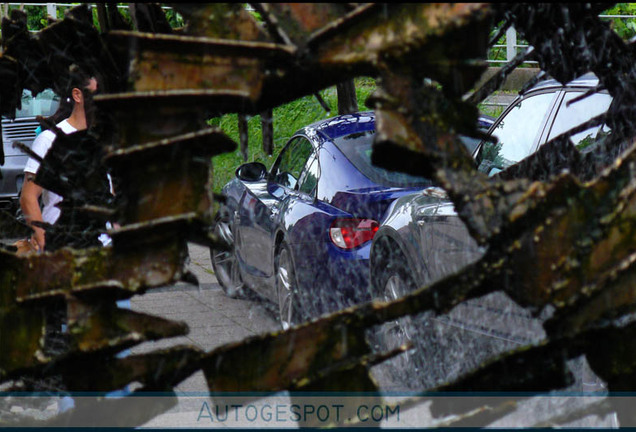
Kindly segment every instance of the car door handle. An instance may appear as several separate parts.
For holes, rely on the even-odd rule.
[[[448,216],[444,215],[437,215],[431,217],[431,222],[445,222],[448,220]]]
[[[417,225],[420,226],[424,226],[424,225],[436,222],[445,222],[447,221],[449,216],[445,215],[429,215],[427,216],[418,218],[417,221]]]

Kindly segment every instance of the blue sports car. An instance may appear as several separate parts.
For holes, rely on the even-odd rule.
[[[383,169],[372,165],[370,158],[375,131],[375,116],[373,112],[364,112],[327,119],[308,126],[296,132],[283,149],[269,171],[261,162],[243,164],[236,170],[236,178],[222,188],[226,201],[215,224],[215,234],[232,246],[227,250],[211,248],[211,258],[218,281],[229,296],[239,296],[246,287],[277,303],[282,327],[286,328],[308,318],[349,305],[368,297],[368,272],[371,241],[379,227],[379,221],[390,204],[399,197],[431,185],[429,180]]]

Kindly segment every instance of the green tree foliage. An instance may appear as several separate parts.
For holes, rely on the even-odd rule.
[[[487,171],[494,167],[501,169],[505,166],[505,161],[500,155],[501,150],[503,143],[497,143],[485,142],[482,152],[482,163],[479,169],[482,169],[482,166],[487,167]],[[486,161],[491,163],[486,164]]]
[[[614,18],[610,19],[610,27],[620,36],[625,40],[628,40],[636,36],[636,19],[630,18]],[[636,16],[636,3],[617,3],[611,8],[604,11],[602,15],[625,15]]]
[[[47,24],[47,20],[46,7],[32,6],[27,5],[23,8],[27,15],[27,26],[29,30],[33,30],[37,31],[43,29]]]
[[[169,23],[172,28],[179,28],[184,27],[185,23],[181,15],[172,9],[165,9],[164,11],[167,19]]]
[[[38,31],[47,26],[47,7],[43,4],[32,5],[28,4],[24,4],[23,9],[27,15],[27,28],[31,31]],[[167,19],[172,28],[179,28],[184,26],[185,24],[182,16],[171,8],[164,9]],[[77,5],[82,3],[69,3],[73,6],[68,6],[56,5],[56,19],[60,20],[64,18],[66,11]],[[131,19],[129,11],[127,7],[119,7],[118,10],[127,22],[131,24]],[[95,27],[99,29],[99,25],[97,17],[97,8],[92,7],[93,22]],[[8,9],[11,10],[20,8],[19,4],[11,4]],[[119,6],[127,6],[127,3],[118,3]]]

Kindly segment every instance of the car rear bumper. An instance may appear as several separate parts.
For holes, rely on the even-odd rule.
[[[297,277],[299,286],[303,288],[306,302],[310,302],[315,313],[321,313],[332,312],[359,303],[371,300],[369,285],[369,260],[371,241],[363,246],[352,251],[341,250],[332,245],[327,245],[321,260],[313,260],[309,266],[297,266]]]

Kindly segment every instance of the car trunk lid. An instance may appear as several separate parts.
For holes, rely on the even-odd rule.
[[[376,187],[372,188],[368,188],[344,191],[339,192],[335,194],[331,202],[332,205],[356,217],[360,217],[371,218],[379,221],[382,217],[389,205],[396,199],[404,195],[418,190],[420,188],[397,188]]]

